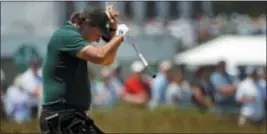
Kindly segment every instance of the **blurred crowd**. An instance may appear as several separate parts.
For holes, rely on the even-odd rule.
[[[226,114],[234,114],[239,117],[238,124],[241,126],[250,121],[260,123],[266,121],[266,68],[262,67],[247,67],[242,74],[235,76],[228,74],[226,68],[226,62],[222,61],[213,67],[204,66],[197,69],[194,74],[192,80],[186,80],[181,67],[174,66],[171,61],[166,60],[159,63],[157,77],[153,79],[146,72],[145,67],[141,61],[135,61],[130,65],[131,71],[124,80],[120,72],[121,68],[119,65],[101,68],[100,79],[91,78],[91,91],[92,97],[91,104],[91,109],[97,109],[106,110],[122,103],[127,103],[134,107],[142,108],[146,108],[151,110],[155,110],[159,107],[171,106],[183,109],[190,108],[196,108],[201,112],[208,112],[213,113],[219,117]],[[1,97],[4,109],[3,114],[6,119],[21,123],[25,122],[37,117],[40,109],[42,86],[41,78],[40,61],[33,59],[30,63],[30,68],[16,77],[13,84],[7,88],[6,92],[1,94]],[[1,81],[4,81],[4,72],[1,72]]]
[[[199,67],[195,72],[193,77],[194,79],[189,81],[185,79],[183,71],[178,67],[173,66],[172,62],[168,61],[163,61],[159,64],[157,77],[153,79],[145,73],[145,68],[141,61],[136,61],[132,63],[131,68],[132,73],[124,80],[120,79],[118,76],[118,68],[103,68],[101,72],[102,80],[93,82],[94,84],[92,89],[93,93],[93,98],[92,102],[94,108],[109,108],[119,103],[127,103],[137,107],[145,107],[151,110],[164,106],[173,106],[179,108],[185,108],[194,107],[198,108],[200,112],[210,112],[214,113],[220,117],[225,114],[233,114],[238,115],[239,119],[238,124],[243,126],[247,120],[257,123],[264,122],[266,117],[266,70],[261,67],[247,67],[245,70],[243,75],[237,76],[229,75],[226,69],[226,62],[222,61],[218,63],[215,67]]]
[[[202,15],[188,19],[189,18],[178,18],[170,20],[164,22],[159,19],[155,18],[148,19],[144,24],[144,28],[136,24],[130,20],[125,20],[125,23],[132,28],[131,32],[131,36],[143,34],[152,35],[152,36],[167,35],[173,36],[179,40],[185,49],[196,45],[200,42],[206,41],[221,35],[226,34],[250,35],[266,35],[266,14],[262,14],[255,17],[250,16],[246,14],[233,13],[229,14],[225,14],[221,13],[213,17],[209,17],[204,15]]]
[[[41,70],[41,64],[40,60],[36,59],[34,59],[30,61],[30,67],[24,72],[16,76],[13,82],[10,86],[6,87],[5,76],[3,75],[9,75],[4,73],[5,72],[1,70],[1,103],[4,105],[1,105],[1,111],[2,115],[1,117],[5,119],[12,120],[18,123],[22,123],[26,121],[30,121],[33,118],[37,117],[40,108],[41,100],[42,87]]]

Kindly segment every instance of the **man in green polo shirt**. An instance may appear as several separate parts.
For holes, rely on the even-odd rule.
[[[41,132],[50,133],[103,133],[86,114],[87,110],[89,109],[91,100],[89,82],[87,68],[87,61],[97,64],[106,65],[112,64],[116,56],[116,52],[123,41],[124,37],[128,31],[128,27],[123,24],[117,25],[116,19],[118,15],[118,12],[112,8],[105,10],[86,10],[81,13],[76,13],[72,16],[70,21],[66,22],[64,26],[54,32],[47,46],[47,54],[44,61],[42,74],[43,76],[43,102],[40,120],[40,126]],[[102,38],[108,42],[99,47],[89,44],[95,41],[98,41]],[[106,32],[108,36],[104,36]]]

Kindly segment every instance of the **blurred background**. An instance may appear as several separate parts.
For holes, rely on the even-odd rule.
[[[157,79],[153,79],[149,77],[131,45],[125,43],[120,47],[117,57],[117,61],[112,65],[105,68],[88,63],[89,75],[91,79],[93,97],[91,106],[96,120],[109,132],[246,132],[251,131],[266,132],[266,128],[256,129],[249,127],[242,127],[249,122],[260,127],[266,120],[266,6],[264,1],[255,2],[227,1],[223,2],[215,1],[121,1],[112,2],[120,13],[120,22],[128,25],[131,30],[129,35],[136,42],[137,46],[149,62],[154,71],[158,73]],[[53,32],[67,21],[72,13],[88,7],[105,7],[105,1],[62,1],[58,2],[1,2],[1,120],[5,120],[1,125],[2,131],[11,132],[16,126],[22,128],[37,117],[41,99],[42,84],[41,79],[41,65],[46,52],[46,46]],[[211,122],[215,128],[206,128],[202,122]],[[38,131],[35,125],[25,132],[34,132]],[[179,110],[195,111],[195,113],[185,112],[179,113]],[[231,121],[227,120],[221,121],[222,117],[230,117]],[[107,124],[118,124],[117,129]],[[125,120],[132,120],[132,123],[121,123]],[[227,122],[233,122],[231,126],[227,126]],[[108,114],[100,114],[104,111],[108,111]],[[122,112],[119,117],[115,113]],[[150,123],[154,121],[162,124]],[[101,42],[95,44],[100,46]]]

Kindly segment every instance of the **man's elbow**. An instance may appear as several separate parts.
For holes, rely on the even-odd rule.
[[[98,64],[105,66],[109,66],[113,64],[114,60],[110,61],[104,61]]]
[[[80,56],[81,58],[87,61],[91,62],[95,64],[107,66],[111,65],[115,60],[115,56],[105,54],[101,53],[98,53],[92,56],[90,54],[86,54],[86,53],[82,56]]]
[[[104,61],[104,58],[100,57],[96,57],[94,58],[87,58],[86,60],[95,64],[102,65],[103,65]]]
[[[99,63],[103,63],[107,58],[107,55],[101,52],[99,52],[95,55],[94,60],[99,61]]]
[[[112,53],[114,54],[111,54],[103,58],[103,60],[101,64],[105,66],[109,66],[109,65],[113,64],[116,58],[116,53]]]

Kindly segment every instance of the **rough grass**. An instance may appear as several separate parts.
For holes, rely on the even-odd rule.
[[[155,111],[150,111],[146,109],[142,108],[135,108],[124,105],[120,106],[108,111],[96,112],[91,112],[91,116],[95,119],[96,123],[107,133],[171,133],[209,133],[215,133],[213,132],[222,133],[266,133],[266,124],[261,126],[248,125],[243,127],[244,128],[239,128],[236,123],[236,119],[232,117],[226,117],[219,119],[214,116],[207,113],[200,113],[193,110],[180,110],[172,108],[162,108]],[[34,120],[31,122],[20,125],[12,124],[14,123],[1,122],[1,132],[16,133],[34,133],[38,132],[37,120]]]

